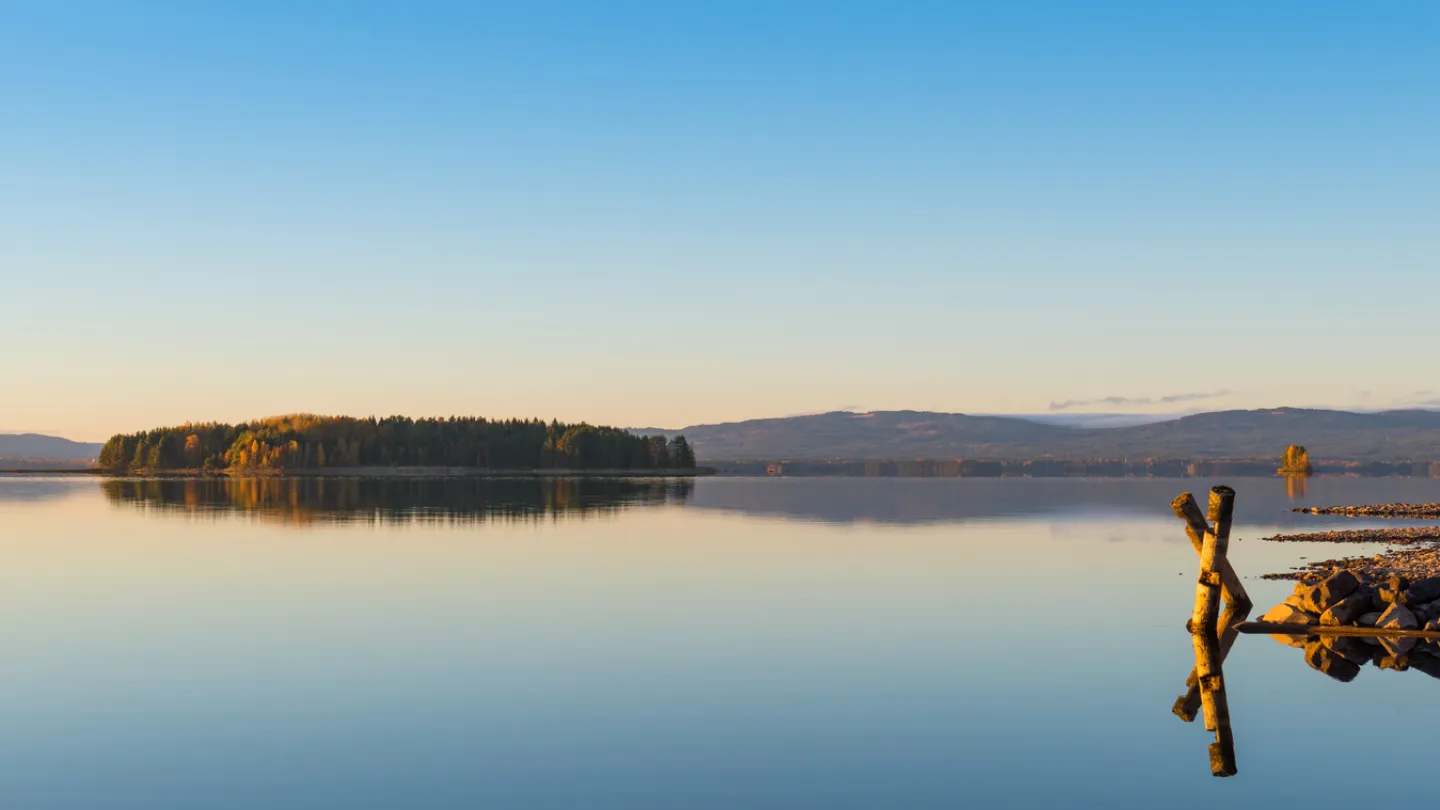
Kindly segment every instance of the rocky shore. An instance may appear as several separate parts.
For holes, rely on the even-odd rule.
[[[1414,580],[1396,573],[1382,578],[1365,571],[1342,569],[1319,579],[1298,582],[1293,593],[1263,616],[1262,621],[1281,624],[1368,627],[1393,630],[1424,630],[1440,632],[1440,575]],[[1280,635],[1276,641],[1305,649],[1307,664],[1341,681],[1353,680],[1364,663],[1373,663],[1384,669],[1406,669],[1412,666],[1440,678],[1440,645],[1411,638]]]
[[[1405,545],[1432,542],[1440,542],[1440,526],[1428,526],[1426,527],[1409,527],[1353,530],[1337,530],[1279,535],[1263,538],[1268,541],[1279,542],[1383,543]]]
[[[1321,515],[1334,515],[1354,517],[1428,518],[1440,517],[1440,503],[1411,504],[1407,503],[1389,503],[1391,504],[1349,505],[1298,508],[1291,510],[1298,513]]]
[[[1440,547],[1428,546],[1421,548],[1392,549],[1372,556],[1351,556],[1312,562],[1288,572],[1264,574],[1261,579],[1272,580],[1296,580],[1302,583],[1314,583],[1340,571],[1360,572],[1373,579],[1399,575],[1414,580],[1440,576]]]

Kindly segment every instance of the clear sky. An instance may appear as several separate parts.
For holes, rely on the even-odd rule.
[[[1310,405],[1378,408],[1440,401],[1440,2],[1410,2],[576,3],[0,2],[0,430],[46,430],[85,440],[160,424],[295,412],[525,416],[661,427],[846,408],[1038,413]]]

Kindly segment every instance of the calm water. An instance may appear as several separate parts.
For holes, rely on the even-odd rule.
[[[1263,637],[1242,637],[1225,665],[1240,774],[1227,780],[1210,777],[1204,729],[1170,714],[1194,660],[1182,626],[1191,606],[1196,559],[1167,503],[1185,488],[1202,495],[1212,482],[1191,480],[709,479],[694,483],[338,480],[218,484],[0,478],[0,643],[0,806],[20,808],[570,808],[1210,807],[1353,807],[1378,797],[1375,780],[1311,778],[1333,763],[1352,773],[1427,774],[1434,755],[1429,731],[1440,724],[1440,683],[1419,672],[1365,671],[1345,685],[1307,667],[1300,652]],[[1294,504],[1440,499],[1440,480],[1317,480],[1293,501],[1281,480],[1240,480],[1233,560],[1263,612],[1291,586],[1252,578],[1311,557],[1361,549],[1257,542],[1282,528],[1364,525],[1287,513]]]

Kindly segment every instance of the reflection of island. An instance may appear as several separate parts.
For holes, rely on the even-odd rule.
[[[1308,495],[1310,479],[1308,475],[1294,475],[1285,477],[1286,490],[1288,498],[1292,501],[1299,500],[1304,498]]]
[[[683,503],[695,487],[692,481],[671,479],[531,478],[261,478],[156,478],[106,480],[101,485],[107,498],[114,504],[179,514],[243,512],[282,522],[345,521],[396,522],[482,522],[495,519],[520,519],[571,514],[611,513],[632,505]]]

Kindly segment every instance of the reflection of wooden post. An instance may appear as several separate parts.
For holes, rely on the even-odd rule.
[[[1237,626],[1248,618],[1250,607],[1236,607],[1232,604],[1227,607],[1220,620],[1219,663],[1223,664],[1240,633]],[[1187,693],[1176,700],[1171,711],[1187,723],[1193,721],[1201,707],[1201,692],[1197,670],[1193,668],[1186,681]]]
[[[1214,633],[1209,631],[1198,631],[1192,634],[1192,641],[1196,657],[1196,670],[1206,728],[1215,732],[1216,742],[1209,746],[1212,774],[1216,776],[1230,776],[1237,772],[1228,704],[1221,666],[1221,653],[1218,639]]]
[[[1192,631],[1213,634],[1218,616],[1221,591],[1221,580],[1220,569],[1225,562],[1232,519],[1235,492],[1228,487],[1217,486],[1211,490],[1209,516],[1214,525],[1204,536],[1200,560],[1200,572],[1198,580],[1195,605],[1192,617]]]

